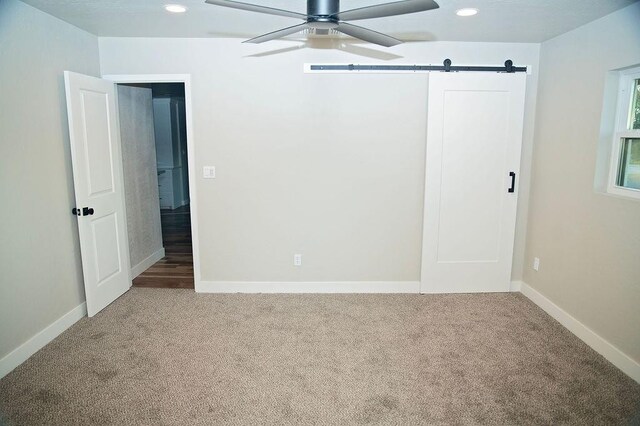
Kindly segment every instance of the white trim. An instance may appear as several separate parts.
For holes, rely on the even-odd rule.
[[[70,311],[39,332],[34,336],[5,356],[0,361],[0,379],[5,376],[54,339],[78,321],[87,315],[86,301]]]
[[[513,280],[515,281],[511,281],[509,291],[512,292],[521,292],[522,285],[524,284],[523,281],[519,280]]]
[[[419,293],[420,281],[338,281],[316,282],[272,282],[266,281],[256,282],[234,281],[202,281],[196,291],[200,293],[415,293]]]
[[[131,268],[131,279],[135,278],[165,256],[165,249],[161,248]]]
[[[589,346],[630,377],[640,384],[640,364],[632,359],[606,340],[537,291],[527,284],[523,282],[521,284],[521,292],[534,303],[541,308]]]
[[[200,264],[198,222],[197,217],[197,196],[196,179],[199,175],[196,170],[195,149],[195,143],[193,127],[193,114],[192,101],[191,78],[191,74],[132,74],[130,75],[102,75],[103,79],[111,80],[115,83],[162,83],[171,82],[184,83],[185,93],[185,106],[188,160],[189,194],[192,246],[195,290],[198,292],[201,285],[201,271]]]

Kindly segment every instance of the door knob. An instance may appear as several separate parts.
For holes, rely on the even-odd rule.
[[[82,214],[83,216],[92,215],[94,214],[94,210],[93,208],[83,207],[82,212]]]

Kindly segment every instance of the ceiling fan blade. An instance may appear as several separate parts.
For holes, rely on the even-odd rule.
[[[346,21],[368,19],[384,17],[426,11],[439,8],[439,5],[433,0],[405,0],[395,2],[387,3],[349,10],[340,12],[334,15],[337,19]]]
[[[307,18],[306,14],[299,13],[285,10],[258,5],[228,0],[205,0],[206,3],[214,5],[238,9],[274,15],[284,16],[306,20]]]
[[[389,47],[403,43],[402,41],[381,33],[351,24],[340,22],[337,28],[333,28],[338,31],[364,41],[380,45],[385,47]]]
[[[308,28],[308,25],[305,21],[305,23],[286,28],[272,32],[244,41],[244,43],[260,43],[280,38],[290,34],[296,33]]]

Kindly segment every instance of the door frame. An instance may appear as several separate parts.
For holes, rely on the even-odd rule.
[[[190,206],[191,231],[194,275],[194,288],[197,293],[201,284],[201,276],[199,246],[197,213],[196,178],[195,147],[193,127],[192,95],[191,88],[191,74],[110,74],[108,75],[101,75],[103,79],[111,81],[115,84],[174,83],[183,83],[185,92],[185,108],[187,143],[189,194]]]

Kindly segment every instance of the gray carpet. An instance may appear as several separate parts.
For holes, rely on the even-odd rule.
[[[187,290],[132,289],[96,317],[83,319],[0,381],[0,415],[8,425],[70,425],[103,424],[131,425],[234,424],[628,424],[640,409],[640,387],[520,294],[426,295],[206,295]]]

